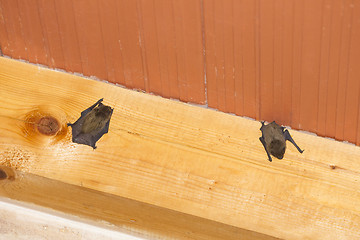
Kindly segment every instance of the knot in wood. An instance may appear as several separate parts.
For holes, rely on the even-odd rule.
[[[37,128],[40,133],[46,135],[55,135],[58,131],[60,127],[59,122],[53,117],[49,116],[45,116],[40,119],[37,125]]]
[[[8,179],[6,178],[8,177],[6,172],[2,169],[0,169],[0,180]]]

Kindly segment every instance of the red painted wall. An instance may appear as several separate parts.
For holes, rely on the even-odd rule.
[[[0,0],[0,47],[4,55],[73,72],[78,72],[132,88],[140,89],[166,97],[201,104],[224,111],[261,120],[276,121],[285,125],[360,145],[360,2],[355,0],[167,0],[111,0],[104,1],[66,0]]]

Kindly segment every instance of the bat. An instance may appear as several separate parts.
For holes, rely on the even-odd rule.
[[[74,124],[68,123],[67,125],[72,127],[72,141],[75,143],[82,144],[90,146],[94,149],[96,148],[95,144],[104,134],[108,133],[110,120],[113,110],[111,107],[102,104],[103,98],[87,109],[81,112],[81,116]]]
[[[262,122],[261,121],[262,125],[260,129],[262,131],[262,135],[259,139],[263,145],[264,147],[270,162],[272,162],[272,159],[270,155],[272,155],[278,159],[282,159],[285,153],[286,147],[286,140],[290,141],[297,149],[301,154],[304,151],[300,149],[291,136],[288,130],[284,130],[286,128],[279,125],[274,121],[266,125]]]

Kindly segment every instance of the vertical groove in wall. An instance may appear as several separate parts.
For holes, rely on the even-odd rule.
[[[328,86],[327,101],[326,108],[327,106],[326,127],[326,136],[335,137],[336,123],[336,112],[337,102],[336,100],[338,96],[337,85],[339,69],[340,47],[341,35],[342,9],[342,1],[334,1],[332,7],[332,14],[330,42],[329,65],[329,77]]]
[[[294,22],[293,29],[293,59],[292,90],[291,88],[292,96],[292,100],[291,101],[292,105],[291,126],[297,129],[301,129],[300,118],[300,104],[301,90],[301,86],[302,50],[303,33],[304,11],[304,5],[303,1],[298,1],[294,0],[294,12],[293,19],[294,17],[293,24]]]
[[[71,0],[66,1],[54,1],[54,7],[56,10],[56,19],[54,16],[50,16],[46,21],[56,20],[58,24],[59,37],[58,41],[60,42],[61,49],[64,60],[64,68],[66,71],[83,73],[83,70],[80,56],[79,43],[75,26],[74,12],[72,2]],[[44,9],[44,13],[48,11],[47,9]]]
[[[349,69],[350,57],[351,39],[353,23],[353,9],[354,1],[352,0],[348,2],[348,8],[350,12],[348,31],[349,33],[346,51],[346,65],[345,63],[344,67],[346,70],[346,76],[345,93],[345,97],[343,105],[344,105],[343,116],[343,122],[342,139],[349,139],[348,133],[346,125],[346,108],[348,101],[347,102],[349,88],[348,90],[348,88],[350,80],[349,79]]]
[[[353,15],[351,40],[350,44],[349,65],[349,74],[347,95],[346,110],[345,127],[346,133],[344,137],[348,141],[360,145],[360,112],[359,108],[360,104],[360,83],[359,79],[360,73],[359,63],[360,49],[360,3],[357,1],[355,1],[350,5],[353,10]]]
[[[66,66],[64,52],[63,43],[61,40],[60,24],[58,18],[59,20],[58,13],[59,15],[59,10],[58,10],[56,5],[56,1],[54,0],[52,9],[54,10],[54,14],[52,17],[55,19],[56,31],[54,31],[56,35],[56,36],[52,37],[57,40],[56,41],[54,44],[58,49],[57,49],[60,54],[59,56],[60,60],[59,60],[56,62],[55,63],[57,67],[57,62],[59,62],[62,64],[58,67],[65,70]]]
[[[299,110],[300,114],[299,123],[301,123],[301,128],[307,131],[316,131],[316,123],[318,94],[319,68],[320,56],[319,52],[321,48],[321,10],[322,6],[321,1],[304,0],[303,30],[303,35],[301,43],[301,62],[300,75],[301,73]]]
[[[115,24],[115,28],[108,28],[109,34],[107,35],[111,36],[111,41],[109,46],[108,47],[108,51],[111,55],[114,60],[115,74],[116,79],[115,82],[124,85],[126,84],[125,79],[125,73],[124,58],[122,50],[122,45],[120,31],[120,25],[119,23],[120,19],[119,15],[120,15],[117,2],[113,2],[112,6],[115,10],[115,15],[112,19],[114,19]],[[111,20],[109,21],[106,22],[112,22]]]
[[[107,73],[107,80],[112,82],[116,82],[117,76],[115,71],[116,67],[115,65],[116,61],[114,57],[114,52],[118,52],[118,45],[114,39],[118,35],[117,30],[117,25],[115,20],[116,18],[116,12],[113,6],[111,1],[107,1],[103,2],[97,1],[97,13],[99,17],[99,22],[101,38],[101,42],[103,50],[103,56],[105,64],[105,68]],[[112,22],[113,26],[110,30],[109,26]]]
[[[260,119],[274,119],[278,110],[274,108],[274,98],[276,97],[274,94],[274,80],[273,78],[274,74],[273,70],[274,52],[273,46],[274,46],[273,39],[274,41],[274,25],[273,21],[274,17],[273,7],[274,5],[272,1],[260,0],[259,15],[259,31],[260,39],[259,44],[260,54],[259,58],[260,60],[259,64],[260,78]]]
[[[186,88],[186,73],[184,53],[184,42],[182,33],[183,27],[183,13],[181,3],[176,1],[173,1],[174,11],[175,32],[176,52],[176,58],[177,68],[178,70],[177,75],[179,90],[179,99],[185,101],[188,99]]]
[[[346,0],[344,6],[343,18],[342,27],[342,32],[340,33],[342,38],[340,49],[341,55],[340,53],[339,70],[338,90],[339,94],[337,100],[337,108],[336,117],[337,115],[335,137],[337,139],[344,139],[345,123],[345,118],[346,98],[347,92],[346,94],[348,79],[349,52],[350,43],[350,39],[352,24],[352,11],[351,4],[352,0]]]
[[[54,63],[52,60],[51,62],[52,56],[51,52],[50,54],[49,38],[45,27],[45,23],[42,20],[42,9],[39,4],[41,2],[39,1],[36,2],[37,16],[39,20],[39,24],[40,30],[42,34],[42,44],[44,47],[44,53],[46,61],[45,64],[53,68],[55,67]]]
[[[345,19],[344,18],[344,14],[346,6],[345,7],[344,1],[342,1],[341,6],[338,11],[340,15],[339,30],[337,34],[339,35],[338,51],[337,60],[336,58],[337,63],[336,82],[336,94],[334,114],[335,129],[333,130],[335,139],[338,139],[339,130],[338,132],[339,126],[341,121],[340,116],[336,115],[339,113],[339,108],[341,107],[341,103],[338,99],[342,98],[342,89],[339,89],[341,70],[342,51],[341,53],[343,42],[343,35],[344,23]]]
[[[214,0],[214,10],[215,42],[215,50],[214,48],[216,63],[216,89],[217,101],[218,105],[217,108],[226,111],[225,96],[225,71],[224,40],[224,23],[223,6],[223,2]]]
[[[57,8],[55,1],[50,1],[42,0],[40,6],[41,21],[44,27],[44,35],[46,35],[50,54],[50,62],[52,67],[55,68],[65,69],[65,60],[64,53],[63,44],[61,40],[61,37],[58,18],[59,11]],[[53,19],[52,21],[49,19]]]
[[[225,84],[226,90],[225,94],[226,98],[226,112],[235,112],[235,72],[236,70],[234,52],[234,26],[233,21],[234,23],[233,6],[233,0],[223,2],[226,3],[224,8],[225,24],[225,44],[224,48],[225,54],[225,74],[226,80]]]
[[[235,71],[234,74],[234,84],[235,110],[234,112],[238,115],[244,115],[245,102],[244,91],[244,57],[245,53],[244,48],[244,36],[243,32],[244,24],[244,5],[243,0],[238,1],[232,1],[233,7],[232,12],[234,19],[233,21],[238,23],[238,25],[234,24],[232,26],[233,33],[233,37],[234,51],[233,50],[234,66]]]
[[[187,3],[185,9],[191,9],[192,11],[184,11],[187,13],[185,19],[186,23],[186,27],[183,33],[186,37],[187,59],[194,59],[194,65],[190,61],[186,61],[190,73],[188,76],[190,97],[187,101],[203,104],[205,99],[204,94],[204,83],[202,80],[204,77],[203,69],[202,44],[201,23],[200,0],[195,1],[191,0],[184,1]],[[187,34],[187,29],[191,29],[190,34]]]
[[[11,1],[10,5],[10,1],[6,1],[8,5],[7,6],[7,10],[6,12],[8,16],[10,21],[15,22],[12,26],[13,34],[12,39],[9,39],[10,44],[12,41],[15,48],[15,56],[16,56],[21,59],[26,60],[30,60],[29,54],[30,55],[29,49],[27,43],[25,39],[24,28],[22,22],[22,18],[20,12],[19,6],[19,2],[17,1]]]
[[[329,39],[330,33],[331,11],[331,0],[325,0],[322,2],[321,21],[321,31],[320,40],[321,44],[320,53],[319,70],[318,93],[318,102],[317,125],[317,130],[318,134],[323,136],[325,135],[326,117],[326,108],[322,106],[326,106],[327,90],[327,83],[329,75],[328,73],[329,63],[329,59],[328,54],[329,56],[330,37]]]
[[[144,74],[144,90],[148,92],[149,92],[148,73],[147,69],[146,52],[146,45],[143,33],[144,33],[143,22],[142,15],[140,10],[141,8],[141,4],[140,0],[137,0],[136,2],[137,18],[138,16],[139,27],[138,31],[139,37],[139,42],[141,50],[142,68],[142,70]]]
[[[206,76],[207,78],[206,69],[206,43],[205,32],[205,28],[204,9],[204,0],[202,0],[200,1],[201,9],[201,25],[202,43],[203,62],[204,80],[204,89],[205,105],[208,106],[207,87],[207,81]]]
[[[0,55],[2,56],[3,54],[4,48],[6,52],[9,48],[8,44],[9,40],[6,28],[4,16],[3,9],[3,4],[1,0],[0,2],[0,36],[2,36],[3,41],[0,41]]]
[[[254,14],[255,20],[254,24],[255,44],[254,49],[255,47],[255,62],[254,64],[256,73],[255,77],[256,87],[255,97],[256,119],[258,119],[262,120],[261,111],[262,106],[261,105],[261,94],[260,96],[261,88],[261,72],[260,55],[261,57],[260,40],[261,37],[260,32],[260,0],[256,0],[255,3]]]
[[[292,114],[292,91],[291,93],[292,85],[292,77],[294,65],[293,64],[293,41],[294,43],[293,34],[293,25],[294,1],[283,0],[282,9],[282,35],[283,37],[281,45],[282,53],[282,77],[283,79],[281,92],[282,98],[281,100],[282,104],[281,110],[282,114],[281,120],[282,124],[289,126],[291,122]]]
[[[105,51],[105,47],[104,32],[102,22],[101,20],[102,18],[100,14],[101,14],[99,8],[100,10],[101,5],[99,1],[100,0],[97,0],[97,6],[96,10],[97,22],[99,26],[99,32],[100,40],[98,44],[102,47],[103,51],[102,51],[100,56],[99,57],[103,58],[104,64],[105,64],[103,70],[104,68],[104,76],[107,81],[109,81],[109,70],[107,66],[111,65],[110,64],[106,57]]]
[[[273,60],[272,64],[273,72],[273,88],[274,96],[273,100],[274,118],[277,122],[284,122],[283,115],[283,82],[283,47],[282,49],[284,36],[283,23],[284,22],[283,15],[284,17],[283,1],[274,1],[273,4],[273,26],[274,24],[273,31]]]
[[[207,91],[207,96],[208,106],[213,108],[217,108],[217,104],[216,87],[216,83],[215,72],[216,70],[214,48],[215,50],[214,33],[214,18],[213,14],[214,2],[213,0],[203,0],[204,12],[204,23],[205,47],[206,69]]]

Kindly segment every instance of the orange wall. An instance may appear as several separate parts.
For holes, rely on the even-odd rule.
[[[74,72],[80,72],[87,76],[93,76],[132,88],[140,89],[167,97],[200,104],[206,104],[210,107],[244,116],[271,121],[275,120],[282,124],[309,131],[325,136],[360,144],[360,1],[354,0],[150,0],[109,0],[105,1],[67,0],[0,0],[0,47],[4,55]]]

